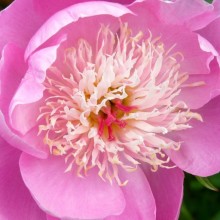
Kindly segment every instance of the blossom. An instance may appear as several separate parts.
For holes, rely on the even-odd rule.
[[[183,171],[200,176],[209,176],[220,171],[219,144],[220,139],[218,134],[220,121],[218,114],[220,107],[219,41],[217,37],[219,30],[219,2],[215,0],[212,5],[199,0],[195,1],[159,1],[152,0],[116,3],[101,1],[37,1],[17,0],[0,14],[1,36],[0,44],[1,56],[0,71],[1,93],[0,100],[1,118],[0,122],[1,148],[1,200],[0,215],[2,219],[63,219],[121,219],[163,219],[172,220],[178,218],[182,197]]]

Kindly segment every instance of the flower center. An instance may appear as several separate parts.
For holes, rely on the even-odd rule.
[[[178,150],[181,144],[168,138],[166,134],[173,131],[191,128],[188,123],[191,118],[202,120],[199,114],[191,112],[185,103],[175,100],[184,85],[188,75],[180,72],[180,64],[179,53],[172,53],[172,48],[165,49],[165,45],[158,39],[153,39],[151,35],[148,39],[143,39],[142,31],[133,36],[127,24],[121,24],[120,29],[116,34],[111,31],[109,27],[102,26],[97,34],[96,45],[92,45],[84,39],[80,39],[76,45],[64,51],[65,60],[62,67],[56,63],[48,69],[46,79],[44,83],[45,89],[45,105],[41,107],[39,132],[45,135],[44,142],[49,148],[52,155],[64,156],[67,167],[66,171],[75,170],[79,176],[94,167],[98,167],[100,177],[111,182],[115,179],[119,185],[123,185],[127,182],[121,182],[119,168],[120,167],[128,171],[134,171],[139,163],[148,163],[155,171],[160,167],[168,167],[169,158],[163,153],[164,149]]]
[[[131,106],[127,106],[123,105],[121,100],[119,99],[117,99],[113,101],[115,102],[110,102],[110,105],[107,106],[102,109],[98,116],[98,123],[99,121],[98,132],[99,136],[101,137],[103,136],[105,127],[107,128],[108,136],[108,140],[111,141],[115,140],[115,137],[113,133],[113,126],[116,125],[120,127],[120,128],[124,128],[126,125],[126,121],[121,119],[121,117],[125,114],[123,113],[128,113],[135,109],[135,107]]]

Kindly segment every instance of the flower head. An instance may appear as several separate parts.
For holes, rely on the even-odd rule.
[[[99,169],[99,175],[106,178],[112,182],[112,178],[116,178],[118,184],[122,184],[118,175],[118,165],[128,171],[135,170],[138,164],[144,162],[152,166],[152,170],[157,170],[158,166],[166,167],[170,159],[164,154],[163,149],[178,150],[181,144],[166,137],[166,134],[173,131],[187,129],[191,127],[188,122],[193,118],[201,120],[201,116],[190,111],[185,102],[174,100],[180,93],[182,87],[190,85],[184,85],[188,77],[188,73],[181,73],[179,69],[183,56],[179,53],[172,53],[172,48],[166,48],[159,38],[154,39],[151,35],[145,40],[141,31],[134,36],[126,23],[120,25],[118,32],[114,33],[108,27],[102,26],[97,34],[96,44],[93,46],[84,39],[79,39],[77,44],[64,50],[64,63],[65,69],[63,73],[54,63],[48,70],[44,84],[45,88],[44,103],[40,108],[41,112],[38,119],[42,119],[38,131],[45,134],[44,143],[49,147],[51,154],[65,156],[65,160],[68,165],[66,171],[71,171],[73,164],[78,164],[77,173],[80,177],[82,170],[86,173],[90,169],[96,165]],[[59,60],[62,54],[56,58]]]
[[[210,28],[214,26],[220,28],[218,16],[219,4],[216,0],[212,6],[199,0],[194,2],[188,1],[157,1],[153,0],[137,1],[129,5],[101,1],[76,4],[69,0],[52,2],[51,0],[26,2],[22,0],[18,0],[9,8],[0,14],[0,24],[5,23],[18,11],[20,20],[13,20],[12,24],[0,31],[0,36],[4,36],[0,42],[2,53],[0,68],[1,91],[0,98],[1,119],[0,124],[0,135],[12,146],[18,148],[21,152],[11,147],[2,139],[2,152],[1,161],[13,171],[1,174],[9,179],[12,172],[17,174],[16,181],[10,181],[7,192],[11,191],[15,182],[19,185],[15,199],[17,205],[23,191],[34,210],[34,219],[50,219],[52,215],[59,219],[128,219],[173,220],[178,218],[182,196],[183,170],[201,176],[206,176],[218,172],[220,168],[219,154],[219,118],[217,114],[220,108],[219,96],[220,91],[219,50],[218,41],[210,36]],[[0,207],[0,211],[6,219],[16,219],[18,210],[11,214],[6,207],[11,207],[6,201],[7,195],[0,192],[3,196],[4,206]],[[22,33],[19,26],[29,17],[31,22]],[[31,214],[20,214],[22,220],[32,219]],[[26,4],[29,10],[22,12]]]

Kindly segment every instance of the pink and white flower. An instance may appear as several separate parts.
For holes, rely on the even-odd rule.
[[[178,219],[182,197],[183,171],[200,176],[209,176],[220,171],[219,144],[220,118],[218,114],[220,107],[220,98],[219,41],[217,37],[220,30],[220,4],[217,0],[211,5],[200,0],[192,1],[162,1],[148,0],[107,2],[103,1],[77,1],[71,0],[61,1],[17,0],[11,6],[0,13],[0,48],[1,52],[0,71],[1,88],[0,103],[1,166],[0,209],[0,219],[43,219],[96,219],[115,220],[132,219],[169,220]]]

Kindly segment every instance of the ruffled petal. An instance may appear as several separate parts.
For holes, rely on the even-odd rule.
[[[70,219],[74,218],[87,219],[91,219],[102,218],[111,215],[117,215],[121,214],[125,206],[125,200],[122,192],[119,186],[116,184],[111,185],[105,182],[99,177],[95,168],[89,171],[86,178],[79,178],[76,174],[71,172],[65,173],[66,165],[63,158],[53,156],[45,160],[37,159],[26,154],[22,154],[20,164],[21,174],[26,185],[41,208],[52,215],[59,218]]]
[[[156,203],[157,210],[156,215],[156,219],[159,220],[176,220],[178,219],[182,201],[183,193],[183,184],[184,176],[183,172],[179,169],[178,168],[170,169],[159,168],[156,172],[152,172],[149,167],[150,166],[145,166],[144,171],[146,175],[153,193]]]
[[[55,2],[52,0],[43,1],[39,0],[34,0],[34,4],[36,12],[42,16],[42,18],[46,19],[58,11],[77,3],[87,2],[91,1],[95,1],[93,0],[64,0],[66,1],[60,0],[56,0],[56,2]],[[129,4],[133,2],[135,0],[108,0],[108,2],[112,2],[124,4]],[[99,1],[101,0],[97,0]]]
[[[0,61],[0,91],[1,89],[0,96],[0,107],[6,118],[8,121],[8,113],[9,105],[13,96],[16,91],[25,72],[27,67],[26,66],[24,62],[24,51],[20,48],[13,44],[7,44],[3,49],[2,53],[2,57]]]
[[[30,38],[35,32],[42,23],[42,19],[37,16],[36,15],[33,8],[32,1],[26,0],[15,0],[11,5],[4,10],[0,12],[0,28],[1,26],[0,37],[1,41],[0,42],[0,52],[4,46],[5,45],[10,42],[14,43],[23,48],[25,48]]]
[[[162,34],[163,37],[161,38],[167,48],[174,46],[174,48],[171,53],[171,54],[176,52],[179,53],[180,57],[179,58],[181,58],[181,53],[183,57],[183,60],[179,62],[181,66],[180,69],[183,72],[187,72],[189,75],[194,74],[209,74],[210,72],[210,68],[209,66],[211,62],[217,54],[213,54],[213,51],[208,51],[203,49],[202,41],[200,41],[199,35],[188,30],[183,26],[166,26],[163,31]],[[178,60],[178,55],[177,54],[177,58]]]
[[[197,33],[194,33],[183,25],[169,24],[165,24],[157,19],[156,12],[158,4],[158,0],[154,5],[151,1],[146,1],[140,2],[138,1],[135,3],[128,7],[136,16],[128,14],[121,17],[123,22],[128,22],[131,28],[135,33],[141,31],[145,34],[145,38],[149,38],[150,32],[152,35],[152,39],[159,39],[164,45],[164,49],[167,51],[172,48],[169,54],[173,54],[173,55],[177,60],[181,60],[180,63],[181,66],[180,69],[181,72],[186,72],[189,74],[209,74],[210,70],[209,66],[210,62],[214,59],[214,54],[210,51],[206,51],[201,48],[201,43],[198,38],[199,38]]]
[[[18,45],[23,48],[25,48],[30,39],[33,35],[44,22],[51,16],[58,11],[70,6],[76,3],[83,2],[80,0],[67,0],[63,1],[63,0],[52,1],[52,0],[48,1],[34,0],[33,1],[27,0],[15,0],[11,5],[4,10],[0,12],[0,25],[1,29],[0,36],[1,41],[0,42],[0,52],[6,43],[12,42]],[[125,4],[131,3],[133,1],[125,0],[126,1],[119,0],[111,0]]]
[[[27,142],[29,136],[28,133],[26,138],[26,136],[24,137],[22,137],[18,135],[11,130],[6,123],[5,120],[4,116],[0,110],[0,136],[3,138],[10,144],[14,147],[21,150],[22,151],[34,156],[41,158],[46,158],[48,154],[48,150],[46,149],[42,146],[38,147],[40,146],[36,144],[33,145],[33,143],[40,143],[33,139],[31,140],[29,144],[28,140]],[[36,133],[35,136],[36,138]],[[27,138],[27,140],[25,139]],[[32,136],[33,138],[33,135]]]
[[[36,125],[36,120],[40,113],[39,108],[40,104],[40,100],[43,96],[44,87],[42,84],[45,78],[47,69],[52,65],[56,58],[56,52],[59,45],[55,45],[57,46],[48,47],[44,49],[38,51],[31,56],[29,60],[29,66],[27,71],[25,75],[10,104],[9,111],[10,120],[12,127],[20,133],[24,134]]]
[[[219,54],[220,52],[220,42],[219,38],[220,34],[220,18],[219,18],[215,20],[214,21],[204,28],[198,31],[199,35],[200,34],[208,40],[215,48],[218,52]]]
[[[204,122],[194,121],[191,122],[192,128],[190,129],[180,131],[172,134],[172,139],[180,141],[183,141],[180,150],[176,151],[166,151],[169,156],[174,163],[181,169],[194,175],[203,176],[207,176],[212,175],[220,171],[220,134],[220,119],[219,115],[220,109],[220,96],[218,96],[203,107],[197,111],[202,117]]]
[[[1,151],[0,158],[0,215],[1,220],[10,220],[14,219],[19,220],[46,220],[46,216],[44,212],[39,209],[39,208],[31,196],[28,190],[25,186],[21,177],[19,166],[19,159],[21,152],[13,148],[0,138],[0,147]]]
[[[9,108],[10,103],[14,95],[27,68],[25,64],[23,59],[24,53],[22,49],[13,44],[7,44],[4,48],[1,59],[0,64],[0,81],[1,85],[0,102],[0,106],[1,110],[0,115],[1,120],[0,121],[0,133],[3,138],[9,143],[13,146],[32,155],[45,158],[47,153],[45,153],[35,146],[29,144],[18,135],[13,132],[10,125]],[[24,118],[28,119],[24,116],[16,118],[20,120],[22,119],[21,124],[24,122]],[[24,112],[21,114],[24,115]],[[21,127],[22,128],[23,124]]]
[[[198,30],[206,26],[213,21],[219,18],[220,16],[220,1],[216,0],[213,0],[212,5],[213,6],[212,10],[208,10],[207,12],[200,14],[202,15],[196,16],[197,17],[191,19],[188,23],[188,27],[193,31]]]
[[[137,170],[131,173],[124,171],[121,172],[120,176],[127,180],[128,180],[128,184],[125,186],[121,188],[124,194],[126,202],[126,206],[124,211],[121,215],[117,216],[111,216],[105,219],[106,220],[135,220],[133,219],[144,220],[148,219],[152,220],[156,219],[156,206],[154,197],[150,186],[146,177],[140,167]]]
[[[157,10],[156,12],[158,15],[159,19],[163,22],[167,24],[180,25],[184,25],[191,29],[192,30],[196,30],[206,26],[208,24],[219,16],[220,9],[220,5],[218,0],[216,1],[212,4],[210,4],[204,1],[198,0],[193,1],[189,0],[182,1],[180,0],[175,0],[170,3],[168,3],[165,1],[161,1],[160,6]]]
[[[181,92],[176,99],[176,100],[183,101],[187,104],[188,107],[192,109],[196,109],[200,108],[210,101],[212,99],[220,94],[220,71],[218,65],[216,61],[212,62],[211,67],[210,74],[202,74],[190,75],[188,80],[186,82],[187,86],[181,89]],[[197,86],[195,85],[198,84]]]
[[[50,215],[47,215],[47,220],[61,220],[58,218],[54,217]]]
[[[70,24],[75,22],[79,20],[79,18],[85,18],[90,17],[91,20],[93,16],[103,15],[108,17],[108,24],[112,22],[108,16],[109,15],[110,15],[114,17],[119,17],[127,13],[131,13],[129,9],[122,5],[116,3],[104,2],[97,2],[93,1],[95,2],[89,2],[78,4],[73,5],[58,12],[49,18],[41,27],[36,33],[30,41],[26,50],[25,55],[26,58],[34,51],[40,46],[53,36],[56,34],[63,28]],[[96,22],[93,23],[96,24],[94,23],[99,23],[96,17]],[[102,19],[99,20],[102,21]]]

